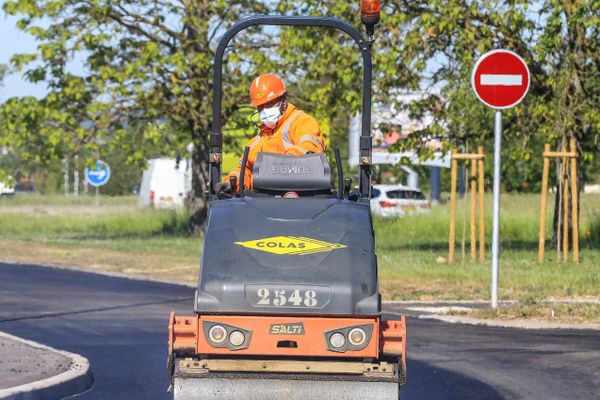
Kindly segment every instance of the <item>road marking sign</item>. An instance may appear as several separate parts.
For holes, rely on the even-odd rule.
[[[108,164],[100,160],[96,160],[96,168],[93,170],[87,167],[85,169],[85,177],[87,182],[92,186],[97,187],[101,186],[105,184],[109,181],[110,177],[110,168]]]
[[[473,89],[480,100],[485,104],[496,109],[504,109],[512,107],[519,103],[525,97],[530,85],[530,76],[528,68],[522,58],[513,52],[508,50],[501,49],[491,51],[481,56],[475,65],[472,72],[471,82]]]

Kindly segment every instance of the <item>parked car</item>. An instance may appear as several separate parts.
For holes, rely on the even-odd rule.
[[[15,190],[14,186],[10,186],[0,181],[0,197],[2,197],[11,196],[15,194]]]
[[[420,190],[414,188],[401,185],[374,185],[372,191],[372,196],[370,201],[370,205],[372,213],[383,217],[397,217],[411,214],[426,213],[431,212],[431,205]]]
[[[138,204],[141,206],[148,206],[160,208],[172,208],[183,207],[185,198],[189,189],[191,182],[191,177],[187,160],[184,159],[178,160],[172,158],[162,157],[149,160],[148,167],[143,173],[142,180],[139,191],[139,199]]]

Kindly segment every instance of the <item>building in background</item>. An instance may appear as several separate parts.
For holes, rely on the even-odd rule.
[[[413,165],[430,166],[431,202],[440,202],[440,168],[450,168],[450,153],[442,154],[442,141],[436,138],[421,139],[422,145],[434,151],[434,157],[424,161],[420,160],[416,149],[397,152],[390,150],[400,141],[409,139],[412,134],[424,131],[432,124],[433,120],[431,116],[426,115],[423,119],[418,121],[411,118],[410,113],[404,109],[398,109],[393,105],[387,105],[375,104],[372,111],[372,141],[373,146],[372,161],[373,165],[397,165],[402,159],[406,159]],[[359,143],[361,131],[361,114],[357,113],[350,119],[349,132],[349,164],[352,168],[359,166]],[[398,104],[406,104],[424,97],[428,93],[420,92],[398,95]],[[408,174],[407,186],[419,189],[417,173],[404,165],[403,168]]]

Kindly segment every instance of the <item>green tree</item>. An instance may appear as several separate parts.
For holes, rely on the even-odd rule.
[[[8,175],[6,171],[3,167],[2,163],[0,163],[0,182],[7,183],[9,179]],[[8,70],[7,66],[3,64],[0,64],[0,90],[2,87],[4,78]],[[0,141],[0,151],[4,151],[5,147],[7,151],[7,147],[3,145],[1,139]],[[1,152],[0,155],[0,161],[2,157],[2,156]]]
[[[300,106],[314,112],[326,129],[330,131],[330,147],[346,148],[347,141],[349,117],[360,111],[362,90],[362,56],[358,45],[344,33],[335,29],[312,28],[285,28],[281,30],[277,52],[279,57],[271,60],[273,64],[266,67],[274,69],[289,79],[295,96]],[[388,7],[384,7],[380,23],[376,29],[376,40],[372,49],[374,68],[374,89],[373,98],[375,102],[389,101],[392,97],[393,92],[403,89],[418,89],[418,74],[410,68],[400,68],[397,61],[402,43],[401,28],[409,22],[409,16],[399,13]],[[359,1],[343,1],[309,0],[305,1],[281,0],[278,4],[278,13],[300,15],[333,16],[348,22],[362,32],[364,28],[360,21]]]
[[[0,132],[0,147],[9,148],[14,153],[21,163],[25,164],[28,173],[34,173],[39,172],[41,180],[44,181],[48,168],[53,160],[60,159],[65,150],[66,146],[62,130],[58,129],[51,121],[61,120],[65,117],[59,113],[54,113],[41,102],[32,97],[10,99],[0,107]]]
[[[3,81],[6,74],[8,70],[8,68],[6,65],[2,64],[0,64],[0,87],[4,86],[3,85]]]
[[[393,0],[382,3],[381,24],[377,27],[374,47],[375,75],[374,100],[392,103],[402,90],[425,90],[428,94],[419,100],[403,106],[417,119],[427,114],[433,116],[433,123],[422,135],[443,137],[449,146],[471,149],[484,144],[489,155],[493,151],[493,112],[478,101],[470,86],[470,76],[475,60],[484,53],[497,48],[510,49],[524,57],[532,75],[530,92],[521,104],[503,113],[504,133],[502,177],[507,189],[522,190],[539,189],[530,181],[539,181],[541,173],[541,155],[544,141],[558,145],[572,136],[577,139],[583,167],[597,162],[598,139],[600,119],[597,105],[600,101],[598,65],[600,2],[592,0],[550,1],[527,2],[523,0],[477,2],[466,0]],[[360,80],[356,69],[359,64],[358,53],[336,33],[310,32],[283,30],[282,67],[287,66],[303,79],[309,76],[316,89],[307,91],[309,101],[328,115],[347,114],[357,109]],[[302,1],[283,0],[278,3],[281,11],[301,14],[334,15],[358,25],[358,2],[313,0]],[[416,138],[404,144],[413,147],[421,142]],[[338,134],[345,135],[345,128]]]
[[[193,191],[190,204],[190,232],[199,233],[206,216],[206,201],[204,193],[208,182],[208,135],[210,131],[212,62],[217,40],[226,27],[246,15],[267,12],[266,6],[255,0],[229,1],[204,1],[200,0],[115,2],[110,0],[86,0],[75,2],[59,0],[7,0],[3,7],[7,14],[19,16],[18,27],[34,36],[39,43],[37,53],[14,56],[11,63],[18,69],[25,69],[27,78],[33,82],[47,81],[52,102],[63,102],[63,110],[78,111],[85,103],[86,118],[82,121],[73,120],[70,130],[80,132],[93,125],[93,137],[98,153],[102,148],[102,142],[119,137],[118,131],[126,124],[148,124],[154,127],[152,139],[162,140],[166,132],[160,121],[170,120],[182,127],[196,148],[193,154]],[[226,61],[224,87],[224,115],[232,115],[240,103],[246,102],[246,89],[250,81],[247,73],[261,56],[256,50],[260,41],[260,31],[254,30],[234,41]],[[75,77],[68,72],[68,64],[76,57],[84,58],[86,76]],[[133,147],[129,152],[138,161],[147,157]]]
[[[598,58],[600,2],[591,0],[525,2],[517,1],[472,2],[463,0],[433,1],[423,2],[396,2],[398,10],[414,15],[406,29],[406,34],[400,57],[406,65],[418,64],[422,59],[427,66],[423,67],[424,77],[431,79],[431,84],[441,84],[442,108],[430,102],[414,106],[417,111],[434,112],[445,125],[435,127],[436,130],[447,130],[451,144],[464,146],[486,144],[488,155],[492,150],[492,112],[477,102],[469,86],[469,76],[475,60],[484,52],[497,48],[505,48],[513,50],[522,56],[528,64],[532,77],[530,91],[522,104],[504,112],[503,180],[515,188],[530,180],[539,180],[543,142],[554,143],[558,147],[570,138],[576,138],[583,168],[596,160],[600,118],[597,105],[600,99],[599,92]],[[562,228],[555,225],[555,233]]]
[[[544,1],[541,11],[545,18],[545,22],[534,51],[536,59],[543,64],[547,73],[545,84],[551,94],[543,114],[548,128],[546,132],[548,139],[554,141],[557,149],[563,148],[571,138],[576,139],[577,147],[576,151],[580,154],[579,164],[580,168],[598,167],[600,163],[597,156],[599,148],[598,137],[600,133],[600,111],[598,107],[600,97],[600,1],[588,0],[571,0],[567,1]],[[573,216],[571,214],[572,193],[568,198],[561,201],[569,208],[569,217],[567,221],[560,221],[557,205],[555,206],[554,221],[553,243],[556,244],[565,223],[571,225]],[[562,190],[559,184],[556,193],[555,204],[559,203]]]

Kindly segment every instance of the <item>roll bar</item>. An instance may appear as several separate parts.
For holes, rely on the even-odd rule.
[[[256,15],[245,18],[236,23],[225,32],[218,45],[215,56],[213,82],[213,116],[210,141],[209,193],[214,194],[214,186],[220,181],[222,157],[222,118],[221,113],[222,91],[222,66],[225,49],[237,33],[250,27],[259,25],[282,26],[313,26],[334,28],[343,31],[354,40],[359,47],[363,56],[363,82],[362,105],[362,129],[360,141],[360,165],[359,188],[362,197],[368,196],[370,192],[371,139],[370,134],[371,109],[372,73],[372,62],[369,42],[364,39],[357,29],[347,23],[336,18],[329,17]]]

